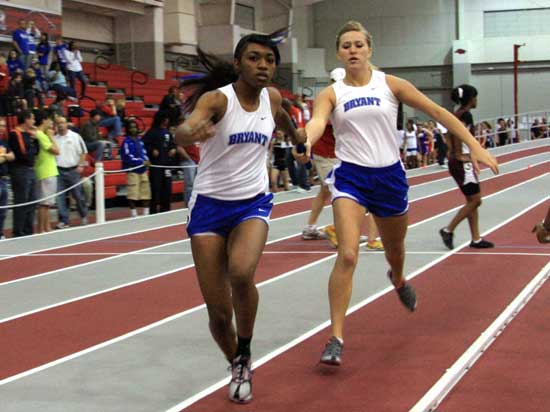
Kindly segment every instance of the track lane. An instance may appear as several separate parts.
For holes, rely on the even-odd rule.
[[[0,324],[0,335],[7,337],[0,344],[0,349],[6,353],[6,361],[0,368],[0,380],[13,375],[70,354],[180,312],[203,303],[198,290],[193,268],[82,300]],[[269,279],[281,273],[321,259],[320,255],[303,253],[303,255],[293,255],[292,259],[280,259],[280,256],[267,254],[262,257],[256,278],[257,282]],[[438,197],[431,199],[425,199],[412,204],[410,219],[411,224],[422,220],[419,216],[423,210],[431,210],[431,216],[439,210],[448,210],[448,199],[444,202]],[[499,186],[499,179],[507,180],[508,186],[544,172],[544,168],[531,168],[524,173],[498,177],[492,184],[486,184],[485,194],[489,194],[491,188]],[[298,236],[280,243],[298,250],[296,245],[301,245],[301,250],[305,251],[309,248],[319,249],[319,242],[300,242]],[[281,245],[274,244],[265,250],[277,250]],[[456,201],[459,205],[462,201],[460,195]],[[41,342],[48,342],[48,346],[44,347]]]
[[[225,387],[184,409],[190,412],[221,412],[254,411],[271,412],[287,410],[289,406],[302,412],[338,410],[349,412],[363,412],[367,410],[389,412],[407,412],[443,373],[514,298],[548,261],[547,256],[526,256],[494,255],[489,252],[485,254],[455,254],[437,264],[412,281],[417,290],[420,306],[414,314],[407,313],[399,304],[394,292],[387,294],[348,316],[346,323],[347,332],[344,353],[344,366],[336,368],[315,364],[330,332],[325,330],[311,337],[257,369],[254,379],[255,400],[248,408],[228,403]],[[489,235],[499,244],[510,242],[510,233],[514,233],[521,250],[539,250],[527,228],[545,213],[546,207],[538,206]],[[501,410],[483,403],[487,407],[469,408],[458,398],[455,410],[441,405],[441,411]],[[500,376],[491,374],[492,385]],[[520,408],[502,410],[507,411],[528,410]],[[550,337],[546,330],[545,341]]]

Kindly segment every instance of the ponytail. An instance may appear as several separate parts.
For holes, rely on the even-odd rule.
[[[456,104],[461,104],[459,105],[464,106],[470,102],[470,100],[476,97],[478,93],[476,88],[470,85],[464,84],[453,89],[450,96],[452,101]]]
[[[211,54],[206,53],[197,47],[197,54],[200,62],[207,72],[204,76],[191,78],[180,83],[180,87],[190,87],[192,92],[183,105],[183,112],[187,113],[193,110],[199,98],[205,93],[237,81],[239,76],[235,69],[233,64],[223,60]],[[249,43],[257,43],[272,49],[275,56],[276,65],[280,64],[280,54],[277,45],[285,41],[289,34],[288,28],[284,28],[267,35],[254,33],[244,36],[238,43],[234,52],[234,59],[240,60],[246,48]]]

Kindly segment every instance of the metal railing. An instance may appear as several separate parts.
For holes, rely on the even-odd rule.
[[[137,70],[133,70],[130,76],[131,96],[134,101],[135,99],[134,86],[135,84],[140,85],[144,85],[149,81],[149,77],[148,74],[142,71]],[[136,79],[136,76],[142,76],[142,79]]]

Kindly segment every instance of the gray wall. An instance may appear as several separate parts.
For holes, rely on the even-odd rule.
[[[326,71],[341,65],[335,57],[335,35],[342,24],[351,19],[361,21],[374,37],[373,62],[387,72],[409,80],[436,102],[450,109],[451,105],[449,94],[457,82],[466,81],[477,87],[480,95],[478,108],[473,115],[478,119],[513,113],[512,64],[514,43],[527,43],[520,50],[521,61],[519,79],[519,112],[550,109],[550,94],[544,92],[550,83],[550,55],[548,51],[550,36],[540,35],[484,38],[484,11],[550,7],[550,0],[375,0],[326,0],[312,6],[314,33],[314,47],[326,48]],[[425,115],[405,106],[405,113],[425,119]],[[467,54],[459,55],[452,52],[458,48],[467,49]],[[456,72],[461,68],[467,69],[468,73]],[[528,65],[537,65],[538,69],[534,70]],[[485,67],[494,67],[488,70],[479,70]]]

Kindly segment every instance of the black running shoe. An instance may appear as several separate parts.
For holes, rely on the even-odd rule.
[[[475,242],[472,241],[469,246],[472,248],[484,249],[487,248],[492,248],[495,246],[494,243],[488,241],[484,239],[479,240],[481,241]]]
[[[447,248],[451,250],[454,249],[453,240],[453,233],[451,232],[447,232],[446,230],[442,229],[440,229],[439,234],[440,234],[443,241],[443,242]]]
[[[232,365],[230,367],[232,374],[231,380],[229,386],[229,398],[232,402],[244,404],[249,403],[252,399],[252,389],[251,376],[252,378],[251,362],[250,358],[246,358],[241,355],[237,357],[232,361]]]
[[[333,336],[329,340],[326,345],[321,357],[320,362],[328,365],[339,366],[341,363],[341,358],[343,347],[343,343],[341,343],[339,339]]]
[[[416,294],[414,289],[407,281],[400,287],[395,289],[398,295],[401,302],[409,311],[414,312],[416,308],[417,304]],[[387,275],[392,283],[393,284],[392,272],[388,270]]]

